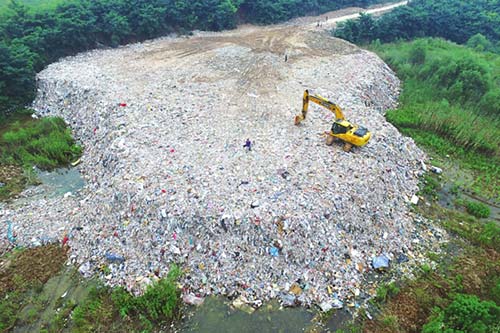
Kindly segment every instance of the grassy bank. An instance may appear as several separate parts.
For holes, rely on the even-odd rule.
[[[176,266],[172,266],[168,276],[151,285],[141,297],[133,297],[120,287],[112,289],[95,280],[83,280],[73,268],[65,268],[66,251],[58,245],[50,245],[36,248],[16,250],[0,258],[0,332],[10,331],[14,327],[20,331],[42,332],[151,332],[167,326],[179,316],[180,294],[176,284],[180,271]]]
[[[69,129],[61,118],[49,117],[34,120],[28,110],[3,119],[0,129],[0,184],[0,200],[5,199],[23,189],[23,187],[34,182],[37,176],[33,174],[33,167],[48,170],[58,167],[67,166],[81,155],[82,149],[75,142]]]
[[[500,202],[500,55],[478,51],[443,40],[426,38],[410,42],[401,42],[390,44],[373,43],[371,47],[395,70],[403,82],[403,90],[400,99],[400,108],[387,112],[387,119],[403,133],[410,136],[421,146],[427,148],[430,154],[444,158],[448,157],[456,161],[463,170],[472,173],[473,181],[466,185],[482,196],[495,200]]]

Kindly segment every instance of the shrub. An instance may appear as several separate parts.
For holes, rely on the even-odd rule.
[[[482,203],[478,202],[467,201],[465,204],[466,209],[468,213],[478,218],[485,218],[489,217],[491,212],[489,207],[486,205]]]
[[[495,247],[496,245],[496,248],[500,247],[500,227],[494,222],[489,222],[485,224],[484,225],[480,233],[477,238],[480,244],[490,247]]]
[[[138,316],[142,318],[141,321],[148,320],[157,320],[161,318],[172,319],[179,302],[179,292],[176,285],[177,278],[181,275],[178,267],[174,265],[170,269],[169,273],[167,277],[149,286],[144,294],[138,297],[134,297],[128,293],[125,289],[119,288],[112,293],[112,298],[119,310],[121,316]]]
[[[494,302],[488,301],[481,301],[477,296],[462,294],[458,294],[450,305],[443,310],[437,309],[433,319],[423,326],[423,333],[454,332],[472,332],[481,333],[492,332],[500,315],[500,308]]]
[[[400,290],[393,281],[390,283],[385,285],[381,285],[381,286],[377,288],[377,293],[375,297],[374,296],[375,301],[380,302],[384,302],[386,301],[388,297],[397,295],[398,294]]]

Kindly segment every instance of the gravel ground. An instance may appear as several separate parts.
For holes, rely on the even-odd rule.
[[[69,236],[70,257],[84,275],[99,274],[111,285],[120,284],[137,293],[153,280],[166,274],[171,263],[176,262],[186,269],[182,282],[185,294],[225,294],[255,305],[272,297],[279,297],[284,303],[321,304],[323,308],[340,306],[340,301],[355,300],[364,288],[364,276],[370,271],[373,258],[384,254],[396,268],[399,257],[416,261],[423,245],[434,242],[439,230],[422,234],[422,222],[411,213],[409,200],[415,194],[425,155],[410,138],[403,137],[383,116],[385,110],[396,106],[400,83],[391,70],[375,55],[310,28],[276,26],[269,28],[246,27],[223,33],[198,33],[188,38],[171,37],[109,50],[95,51],[64,59],[38,74],[39,91],[34,106],[40,114],[63,116],[86,149],[78,167],[87,180],[84,188],[74,195],[5,205],[0,213],[0,221],[11,221],[19,245],[33,245]],[[292,124],[301,107],[302,93],[307,87],[341,105],[348,120],[367,126],[374,134],[367,146],[344,153],[341,145],[325,146],[323,132],[331,127],[332,114],[312,104],[307,120],[299,128]],[[243,148],[246,138],[252,141],[251,152]]]

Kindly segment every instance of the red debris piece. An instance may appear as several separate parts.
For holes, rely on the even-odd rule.
[[[125,107],[128,105],[125,103],[119,103],[119,106],[121,107]]]
[[[68,240],[69,242],[69,238],[68,236],[64,236],[63,241],[62,239],[62,244],[63,246],[67,245]]]

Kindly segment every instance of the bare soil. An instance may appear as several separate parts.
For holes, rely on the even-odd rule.
[[[27,287],[35,285],[42,285],[59,272],[62,268],[67,259],[66,250],[56,243],[50,245],[27,249],[20,252],[14,252],[7,256],[0,258],[0,297],[13,290],[20,291],[24,291]]]

